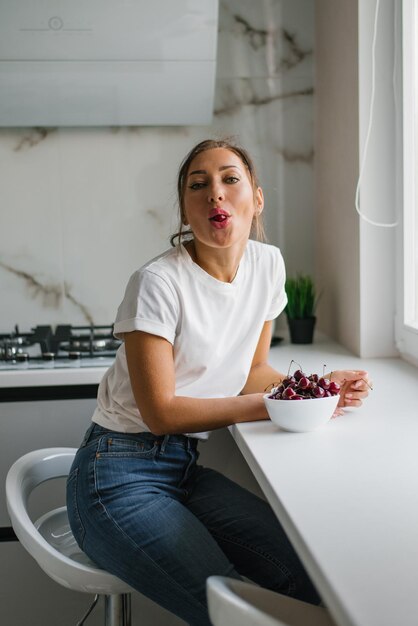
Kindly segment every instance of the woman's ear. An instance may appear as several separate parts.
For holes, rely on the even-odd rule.
[[[262,213],[264,206],[264,196],[261,187],[258,187],[256,191],[255,198],[255,215],[259,215]]]

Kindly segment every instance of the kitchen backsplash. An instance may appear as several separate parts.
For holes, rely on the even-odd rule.
[[[129,275],[143,263],[169,247],[169,236],[177,230],[176,194],[176,172],[181,159],[196,142],[207,137],[235,136],[254,156],[266,200],[264,215],[269,241],[281,247],[289,272],[311,270],[313,265],[313,111],[314,77],[313,65],[314,3],[310,0],[223,0],[220,4],[215,113],[212,125],[205,127],[31,128],[0,129],[0,332],[8,332],[17,323],[24,330],[35,324],[86,323],[107,324],[113,320]]]

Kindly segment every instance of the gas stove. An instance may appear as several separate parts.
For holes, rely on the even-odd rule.
[[[54,329],[50,326],[35,326],[28,332],[21,332],[16,324],[13,332],[0,335],[0,371],[54,370],[62,369],[108,367],[113,363],[116,352],[122,342],[113,337],[113,325],[97,326],[92,325],[86,326],[59,325]]]

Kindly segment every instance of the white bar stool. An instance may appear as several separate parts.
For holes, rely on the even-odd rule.
[[[31,452],[18,459],[9,470],[6,481],[6,496],[8,512],[16,535],[23,546],[45,572],[54,580],[63,586],[72,590],[96,595],[92,606],[78,624],[82,625],[101,595],[105,598],[105,626],[131,626],[131,596],[132,588],[124,582],[93,564],[77,545],[69,526],[66,507],[62,507],[46,513],[35,522],[29,518],[27,507],[29,497],[34,488],[48,480],[67,476],[76,452],[76,448],[50,448]]]
[[[212,576],[207,579],[207,593],[209,613],[213,626],[337,626],[325,608],[312,605],[239,580],[218,576]]]

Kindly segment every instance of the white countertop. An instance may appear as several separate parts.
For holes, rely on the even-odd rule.
[[[298,361],[305,372],[321,372],[325,362],[327,371],[347,368],[366,369],[372,378],[374,389],[361,409],[352,409],[320,429],[310,433],[290,433],[282,431],[270,421],[241,424],[229,428],[276,514],[282,523],[335,620],[341,626],[418,626],[418,369],[398,359],[359,359],[337,345],[323,340],[309,346],[283,344],[271,350],[270,363],[280,371],[286,372],[292,358]]]
[[[58,367],[41,369],[24,369],[4,370],[0,371],[0,388],[34,387],[72,385],[83,385],[98,384],[113,360],[114,359],[103,359],[100,365],[85,367]]]

